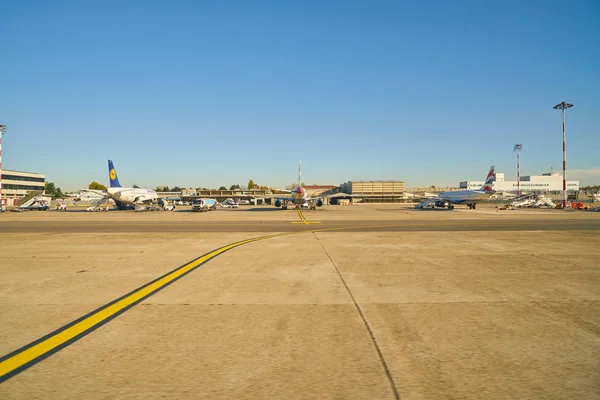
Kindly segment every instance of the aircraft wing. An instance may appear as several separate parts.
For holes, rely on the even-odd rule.
[[[83,189],[79,191],[81,192],[85,192],[92,193],[104,196],[106,196],[108,195],[106,191],[90,189]]]
[[[77,193],[92,193],[101,196],[105,199],[110,197],[106,191],[97,190],[91,189],[82,189]],[[77,196],[74,197],[81,197],[81,195]]]

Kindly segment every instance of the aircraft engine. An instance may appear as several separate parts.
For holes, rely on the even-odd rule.
[[[317,207],[319,207],[323,206],[323,200],[321,199],[317,199],[316,204]]]
[[[116,205],[119,210],[124,210],[128,208],[128,205],[124,203],[113,199]]]
[[[434,204],[435,204],[436,208],[437,207],[443,208],[446,207],[446,202],[441,200],[436,200]]]
[[[281,207],[282,205],[282,204],[281,200],[277,199],[275,202],[275,207]]]

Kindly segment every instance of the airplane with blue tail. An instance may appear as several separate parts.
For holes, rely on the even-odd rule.
[[[147,205],[153,203],[160,203],[157,193],[153,190],[149,189],[128,187],[122,187],[118,179],[117,173],[112,160],[108,160],[109,182],[109,187],[104,191],[88,189],[82,190],[82,192],[93,193],[98,196],[97,203],[100,204],[107,199],[111,199],[114,201],[118,208],[123,209],[130,205]],[[97,206],[94,206],[87,210],[95,208]]]
[[[127,205],[128,204],[145,204],[155,202],[158,200],[158,196],[156,192],[151,189],[122,187],[118,179],[117,173],[112,160],[108,160],[108,165],[110,185],[107,189],[107,193],[117,204],[121,209],[121,204]]]

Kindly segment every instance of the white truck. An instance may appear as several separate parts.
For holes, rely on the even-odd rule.
[[[205,199],[196,199],[192,201],[192,211],[199,212],[204,212],[208,211],[215,210],[217,209],[217,205],[218,203],[216,199],[209,199],[203,198]]]

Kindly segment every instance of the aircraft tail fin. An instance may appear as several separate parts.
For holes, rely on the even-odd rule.
[[[117,175],[116,170],[114,167],[112,160],[108,160],[109,177],[110,183],[110,187],[121,187]]]
[[[481,191],[490,192],[492,191],[492,184],[494,180],[495,176],[494,166],[491,166],[490,171],[489,171],[483,186],[480,189]]]

